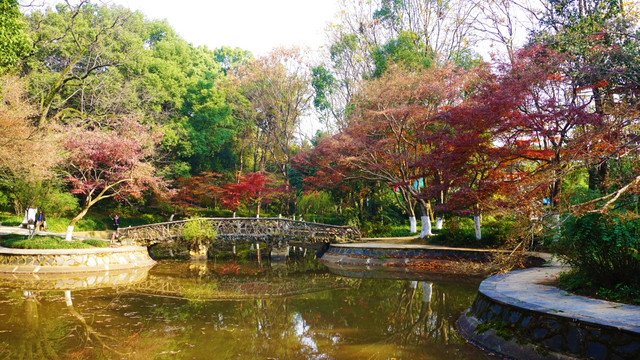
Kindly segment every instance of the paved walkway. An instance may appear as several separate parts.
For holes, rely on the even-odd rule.
[[[604,325],[627,330],[640,334],[640,306],[628,305],[575,295],[559,289],[548,284],[556,279],[559,272],[566,271],[567,267],[553,266],[513,271],[508,273],[494,276],[483,281],[480,286],[479,291],[484,294],[503,303],[533,311],[577,320],[593,324]]]
[[[0,225],[0,235],[10,234],[29,235],[29,230],[24,228],[18,227],[6,226]],[[56,236],[65,237],[66,233],[59,233],[44,231],[37,231],[35,235],[49,235]],[[73,238],[80,240],[91,239],[95,239],[92,237],[75,236],[74,234]],[[100,239],[103,240],[105,239]]]

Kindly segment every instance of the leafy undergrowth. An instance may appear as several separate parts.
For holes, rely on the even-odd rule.
[[[419,233],[411,233],[409,225],[393,225],[389,227],[384,229],[376,229],[376,231],[372,231],[367,234],[366,237],[378,238],[385,237],[405,237],[417,235]]]
[[[476,239],[472,221],[466,219],[458,220],[458,225],[455,229],[447,228],[440,230],[434,230],[435,236],[428,239],[428,244],[440,245],[454,247],[463,247],[488,249],[509,248],[513,240],[515,225],[513,221],[505,220],[502,221],[498,220],[488,221],[482,225],[482,235],[480,240]]]
[[[578,271],[570,271],[565,273],[561,273],[558,278],[558,287],[567,291],[580,295],[617,302],[635,305],[640,305],[640,288],[621,283],[616,284],[613,288],[606,288],[594,283],[588,279]]]
[[[602,298],[618,302],[640,304],[640,255],[640,217],[636,212],[619,210],[603,214],[597,213],[591,213],[581,216],[573,216],[563,221],[561,234],[556,241],[549,240],[550,245],[556,254],[569,264],[573,270],[560,278],[560,285],[570,291],[590,296]]]
[[[0,245],[7,248],[30,249],[75,249],[101,247],[107,247],[110,245],[108,241],[89,239],[80,241],[76,240],[72,241],[65,241],[64,238],[55,236],[41,236],[37,235],[30,239],[24,235],[9,234],[11,235],[3,235],[0,239]]]

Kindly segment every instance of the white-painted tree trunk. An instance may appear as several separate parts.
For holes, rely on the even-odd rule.
[[[69,290],[64,290],[65,302],[67,306],[72,306],[73,304],[71,295],[71,291]]]
[[[474,225],[476,241],[481,239],[481,216],[478,215],[474,215]]]
[[[423,291],[423,302],[427,303],[431,302],[432,294],[432,288],[433,284],[430,282],[423,282],[425,281],[421,282]]]
[[[420,238],[423,238],[429,236],[433,236],[431,220],[429,216],[421,216],[421,225],[422,225],[421,229]]]
[[[435,230],[442,230],[444,218],[440,216],[436,218]]]
[[[552,218],[553,220],[553,225],[555,228],[554,230],[553,241],[556,242],[560,240],[561,229],[560,224],[560,215],[558,214],[554,214]]]
[[[411,216],[409,217],[410,227],[410,233],[416,233],[417,231],[417,223],[416,218],[415,216]]]
[[[74,226],[73,225],[69,225],[66,232],[65,239],[67,241],[72,241],[72,236],[74,228]]]

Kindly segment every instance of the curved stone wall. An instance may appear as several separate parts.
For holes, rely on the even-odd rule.
[[[485,277],[490,268],[492,261],[499,250],[482,250],[416,245],[401,245],[368,243],[369,244],[332,244],[319,260],[334,271],[353,268],[372,268],[376,267],[392,272],[418,271],[432,275],[438,274],[445,275],[458,275],[462,273],[466,276]],[[527,256],[526,262],[531,266],[541,265],[545,260],[535,256]]]
[[[481,283],[478,294],[471,307],[458,321],[458,328],[465,338],[479,346],[507,358],[522,359],[565,359],[569,358],[608,359],[640,359],[640,306],[626,305],[572,295],[547,284],[561,269],[553,268],[521,270],[490,277]]]
[[[146,247],[132,246],[126,247],[110,248],[76,249],[46,250],[0,248],[0,273],[68,273],[92,271],[104,271],[148,267],[156,263],[150,257]]]

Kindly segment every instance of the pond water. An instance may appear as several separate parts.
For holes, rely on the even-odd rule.
[[[487,357],[481,351],[466,343],[455,331],[455,321],[474,299],[479,282],[459,279],[430,279],[428,275],[404,273],[380,273],[356,270],[331,271],[314,259],[305,259],[285,264],[268,264],[225,262],[194,263],[186,261],[161,261],[151,269],[81,276],[27,277],[0,275],[0,359],[365,359],[479,359]]]

